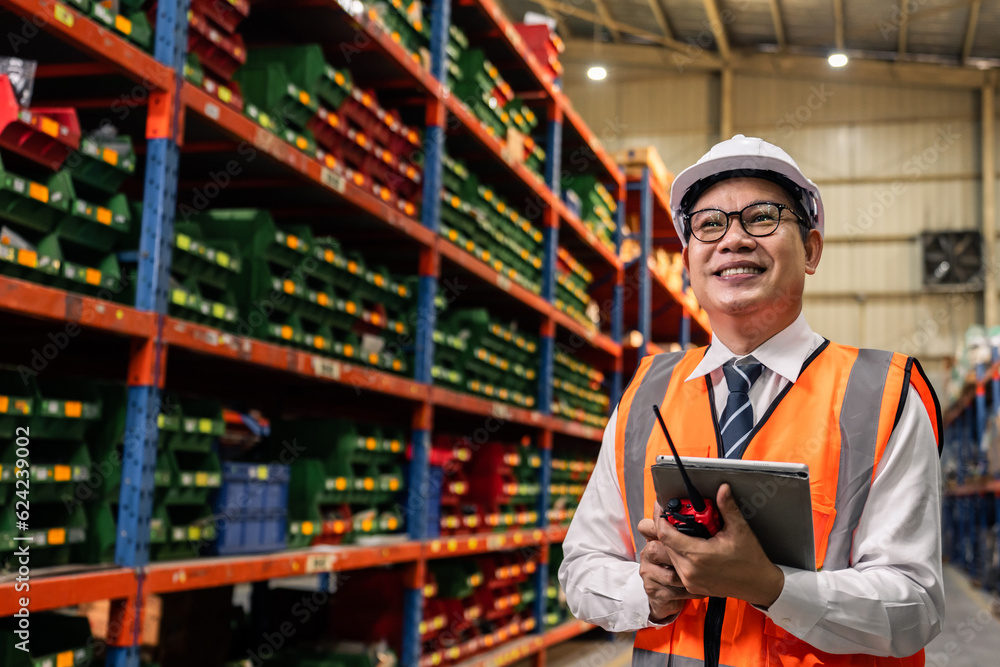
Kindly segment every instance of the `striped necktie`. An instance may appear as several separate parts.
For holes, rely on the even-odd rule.
[[[751,357],[747,357],[738,366],[733,359],[722,367],[730,391],[720,421],[720,426],[725,458],[741,459],[754,424],[753,410],[748,393],[752,384],[759,378],[764,366]]]

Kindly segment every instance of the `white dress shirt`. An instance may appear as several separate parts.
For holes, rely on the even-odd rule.
[[[781,566],[785,576],[782,592],[768,610],[760,609],[777,625],[816,648],[829,653],[907,656],[914,654],[939,632],[945,611],[941,566],[940,468],[936,441],[930,419],[917,392],[910,386],[900,418],[876,470],[869,497],[853,538],[851,569],[812,572]],[[564,541],[564,557],[558,576],[573,615],[616,633],[657,626],[649,621],[650,610],[632,543],[615,466],[616,409],[606,428],[596,466]],[[755,423],[786,385],[796,381],[803,362],[823,341],[800,315],[795,322],[750,353],[765,366],[749,392]],[[704,358],[685,381],[694,381],[710,373],[717,413],[721,415],[729,392],[721,366],[735,355],[714,338]]]

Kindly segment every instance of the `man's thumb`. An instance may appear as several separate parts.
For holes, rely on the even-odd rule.
[[[723,520],[723,524],[729,525],[734,523],[745,523],[745,520],[738,506],[732,493],[731,488],[728,484],[723,484],[718,490],[716,502]]]

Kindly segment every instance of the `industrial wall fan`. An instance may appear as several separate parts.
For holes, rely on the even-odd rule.
[[[923,264],[923,286],[929,290],[952,291],[978,291],[982,289],[982,241],[979,231],[945,231],[943,232],[924,232],[921,237]]]

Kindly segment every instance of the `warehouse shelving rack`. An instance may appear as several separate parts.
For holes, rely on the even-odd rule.
[[[967,572],[973,580],[994,593],[1000,592],[1000,585],[986,576],[993,558],[982,538],[986,529],[1000,522],[1000,480],[991,477],[988,472],[988,456],[979,446],[986,434],[988,420],[1000,413],[1000,349],[994,346],[991,350],[991,363],[978,363],[965,384],[959,397],[944,413],[944,442],[943,459],[946,470],[954,469],[954,477],[946,480],[943,502],[943,515],[942,526],[945,548],[944,556]]]
[[[340,33],[360,36],[384,69],[393,71],[425,99],[426,117],[423,208],[419,215],[394,209],[258,126],[183,79],[188,2],[159,2],[154,54],[149,55],[56,0],[0,0],[0,5],[96,62],[79,64],[44,63],[48,76],[123,75],[147,91],[146,161],[136,304],[128,306],[0,276],[0,310],[15,316],[50,322],[79,324],[92,335],[129,347],[127,375],[129,405],[115,567],[33,579],[30,594],[32,612],[106,599],[112,600],[108,639],[110,664],[138,666],[144,597],[153,594],[400,563],[408,567],[402,665],[418,663],[423,578],[427,560],[526,547],[540,548],[539,588],[546,584],[547,545],[563,540],[565,527],[547,526],[498,534],[427,539],[424,503],[412,503],[409,541],[376,547],[343,547],[324,552],[290,551],[265,556],[217,558],[150,564],[148,538],[158,412],[170,350],[235,364],[256,372],[289,375],[324,386],[347,386],[401,399],[411,405],[413,457],[408,489],[420,489],[428,479],[428,448],[437,408],[495,418],[535,429],[543,456],[540,510],[546,507],[553,438],[559,436],[599,443],[602,430],[550,415],[552,359],[559,336],[569,337],[610,370],[611,405],[621,390],[624,265],[569,210],[559,196],[560,157],[570,151],[598,171],[624,204],[626,193],[624,177],[562,93],[547,80],[533,57],[525,52],[517,32],[492,0],[433,1],[431,71],[419,66],[367,16],[352,14],[335,0],[317,4]],[[245,142],[281,170],[284,181],[308,187],[370,219],[375,230],[416,245],[419,255],[418,307],[421,311],[414,380],[176,319],[165,314],[181,155],[185,151],[224,151],[235,142]],[[541,326],[542,363],[538,410],[527,410],[434,386],[430,380],[434,292],[447,262],[537,314]],[[541,297],[522,289],[437,234],[442,154],[451,128],[468,136],[542,213],[545,255]],[[445,36],[452,17],[490,36],[490,54],[546,111],[548,158],[543,182],[508,158],[504,143],[488,135],[443,85]],[[554,307],[554,257],[561,240],[602,270],[612,291],[608,332],[587,329]],[[592,627],[574,621],[513,642],[470,664],[504,665],[529,654],[544,662],[544,648]],[[195,119],[226,139],[185,143],[185,129]],[[0,617],[16,611],[13,583],[0,584]]]
[[[649,165],[633,163],[621,167],[625,171],[627,197],[620,208],[630,215],[637,214],[637,229],[623,232],[623,238],[632,240],[638,247],[638,254],[625,265],[625,288],[635,294],[635,299],[626,299],[624,319],[628,328],[639,332],[642,342],[639,348],[633,347],[629,340],[623,342],[626,352],[625,363],[637,362],[641,357],[666,351],[654,341],[678,342],[683,350],[692,344],[703,345],[708,344],[711,330],[707,317],[688,297],[684,290],[670,284],[666,277],[657,269],[653,257],[653,248],[663,248],[671,252],[681,252],[682,245],[673,226],[669,202],[669,183],[662,184],[653,177]],[[686,273],[683,288],[688,286]]]

